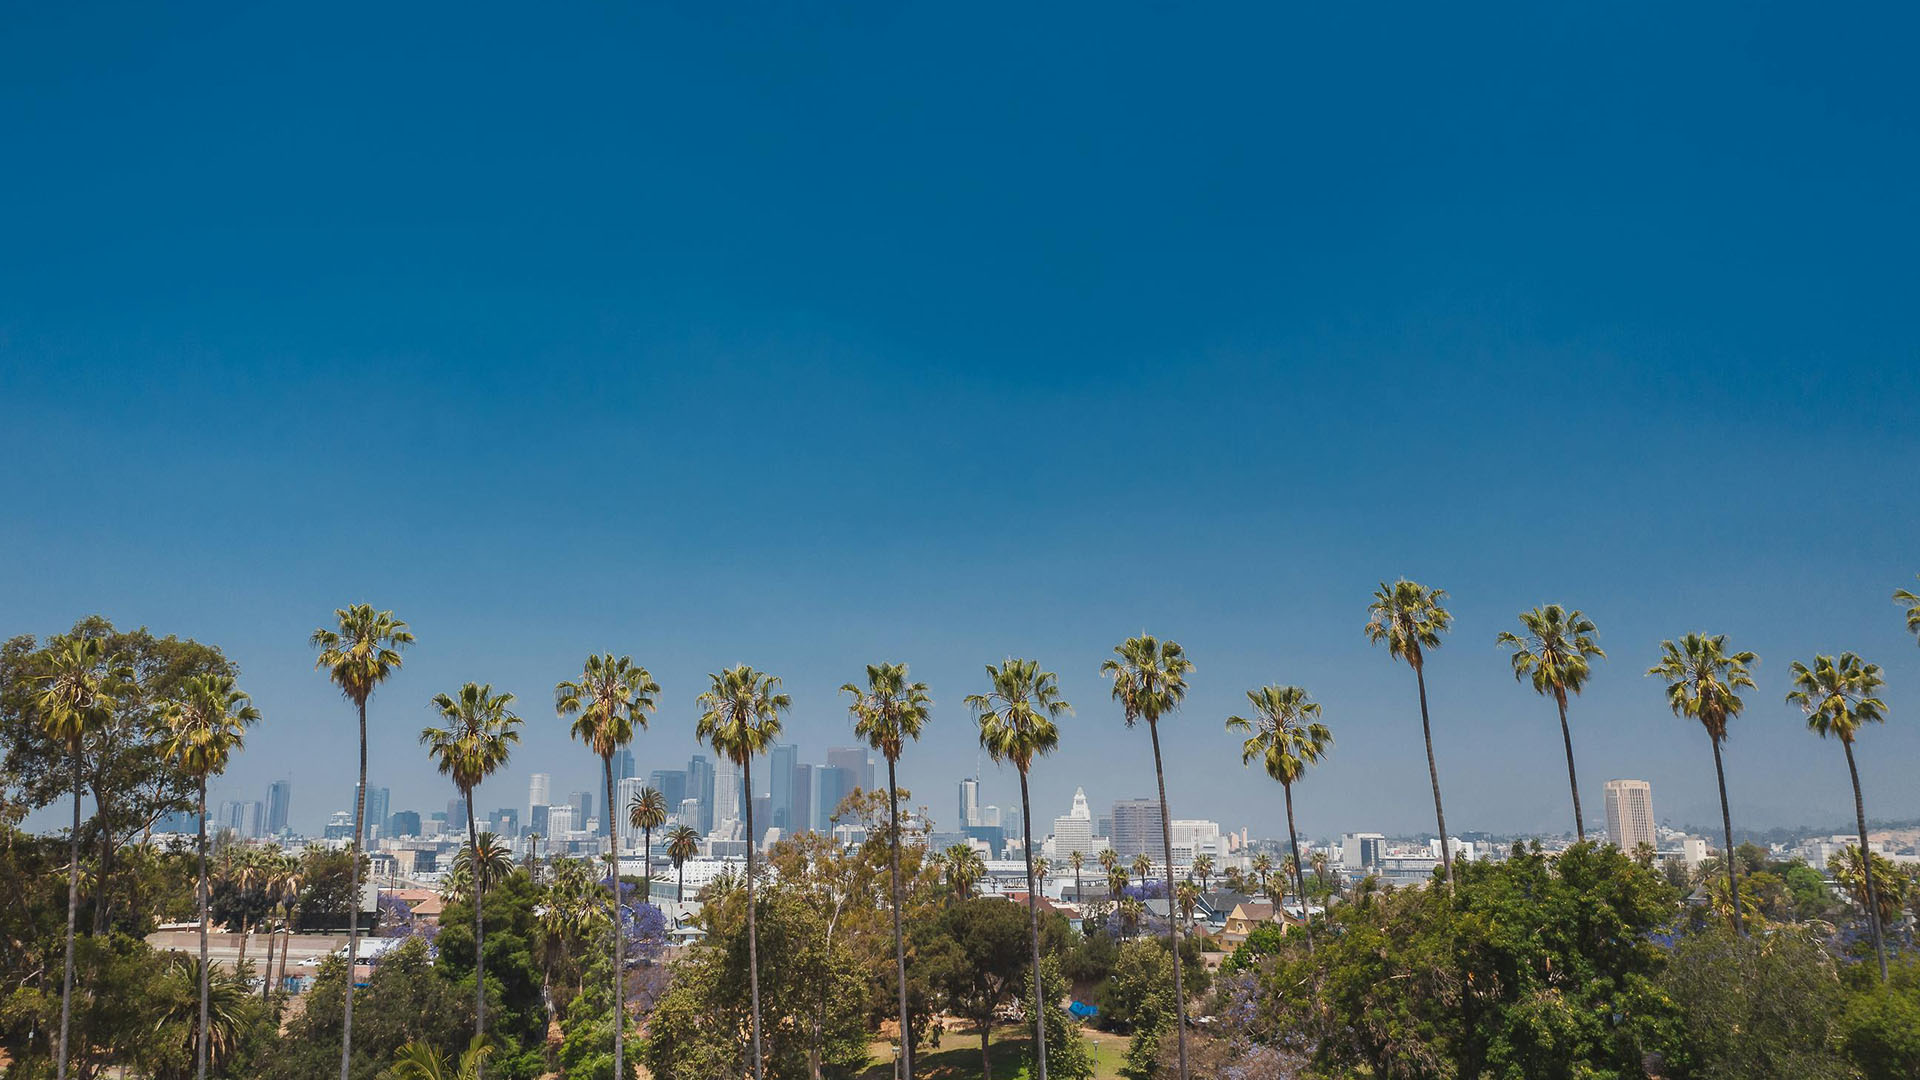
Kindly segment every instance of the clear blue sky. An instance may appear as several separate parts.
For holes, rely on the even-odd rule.
[[[643,769],[684,762],[704,673],[742,660],[784,676],[796,702],[789,729],[814,761],[850,733],[835,689],[875,659],[909,660],[941,706],[902,776],[942,816],[976,753],[962,695],[982,689],[981,664],[1018,653],[1055,668],[1078,713],[1034,778],[1037,818],[1062,813],[1076,783],[1099,805],[1150,790],[1146,736],[1124,731],[1095,671],[1110,645],[1141,628],[1185,641],[1200,667],[1168,752],[1176,812],[1277,831],[1278,786],[1243,771],[1221,721],[1260,682],[1301,682],[1323,701],[1339,747],[1298,798],[1307,832],[1431,827],[1411,675],[1361,636],[1369,589],[1401,573],[1452,590],[1458,628],[1430,665],[1439,764],[1457,829],[1565,829],[1569,815],[1552,709],[1513,681],[1492,639],[1522,607],[1558,600],[1591,613],[1611,654],[1573,715],[1592,821],[1606,777],[1650,778],[1659,817],[1706,823],[1716,812],[1705,735],[1669,717],[1647,668],[1662,637],[1705,628],[1761,653],[1760,686],[1727,751],[1735,815],[1752,825],[1847,821],[1851,803],[1839,745],[1819,742],[1781,700],[1789,660],[1853,648],[1886,665],[1893,725],[1866,734],[1862,768],[1871,813],[1920,816],[1920,654],[1887,596],[1920,570],[1919,105],[1911,9],[1736,6],[1621,12],[1529,4],[1472,14],[1420,4],[1337,11],[880,5],[801,15],[794,7],[394,5],[305,9],[15,5],[0,20],[0,633],[54,633],[89,612],[221,644],[269,717],[214,797],[260,797],[271,778],[294,775],[297,824],[347,804],[353,763],[351,712],[312,670],[306,635],[339,604],[367,599],[411,621],[421,643],[373,705],[375,780],[402,806],[439,807],[450,792],[414,744],[430,695],[476,678],[520,694],[531,727],[510,771],[483,789],[481,805],[523,805],[530,771],[586,787],[595,766],[548,710],[551,687],[593,649],[633,653],[664,685],[663,711],[637,747]],[[1011,773],[988,773],[988,798],[1016,801]]]

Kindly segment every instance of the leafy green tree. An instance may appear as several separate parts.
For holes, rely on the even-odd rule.
[[[1450,841],[1445,821],[1433,748],[1424,675],[1425,651],[1440,647],[1442,634],[1450,628],[1452,617],[1445,605],[1446,590],[1431,588],[1402,578],[1390,586],[1382,581],[1369,606],[1369,620],[1364,631],[1373,644],[1387,643],[1391,657],[1405,661],[1416,674],[1427,760],[1436,809],[1436,818],[1442,854],[1440,869],[1442,882],[1450,882],[1452,873]]]
[[[1671,1037],[1664,1046],[1667,1065],[1676,1075],[1701,1080],[1813,1080],[1848,1076],[1844,1062],[1831,1050],[1843,993],[1832,959],[1816,941],[1800,932],[1778,931],[1749,937],[1730,932],[1723,926],[1688,935],[1678,943],[1658,985],[1678,1006]]]
[[[1114,649],[1116,656],[1103,662],[1100,673],[1113,681],[1112,696],[1122,707],[1123,720],[1130,729],[1144,719],[1150,734],[1159,799],[1169,913],[1168,928],[1170,946],[1177,952],[1180,946],[1180,919],[1171,916],[1175,892],[1169,809],[1158,729],[1159,721],[1177,711],[1188,690],[1187,678],[1194,666],[1176,641],[1162,641],[1145,634],[1127,639]],[[1174,1002],[1179,1020],[1177,1027],[1177,1066],[1180,1079],[1188,1077],[1185,1020],[1186,1000],[1180,969],[1174,966]],[[1141,870],[1138,875],[1144,880],[1147,871]]]
[[[525,872],[516,868],[484,892],[484,984],[486,996],[486,1035],[496,1049],[485,1068],[516,1080],[525,1080],[544,1072],[544,1041],[549,1016],[543,995],[544,973],[539,952],[545,943],[540,907],[548,897]],[[443,910],[440,929],[434,940],[437,953],[436,970],[450,984],[472,985],[476,978],[473,904],[471,896],[451,903]],[[578,899],[595,913],[582,934],[567,938],[562,945],[578,954],[607,946],[602,937],[606,923],[597,905],[598,885],[590,871],[579,876]],[[449,1053],[473,1034],[470,1030],[460,1041],[442,1045]]]
[[[1043,955],[1040,966],[1040,982],[1045,1005],[1039,1019],[1046,1032],[1045,1049],[1045,1074],[1056,1080],[1091,1080],[1094,1074],[1094,1065],[1083,1038],[1078,1020],[1057,1004],[1067,996],[1070,989],[1055,955]],[[1030,1076],[1039,1072],[1030,1048],[1025,1065]]]
[[[703,711],[696,728],[696,738],[710,743],[716,751],[741,768],[746,792],[752,793],[751,761],[774,743],[781,731],[781,716],[792,706],[789,696],[779,691],[780,679],[739,664],[720,673],[710,673],[711,688],[697,699]],[[756,905],[754,901],[756,848],[751,799],[746,800],[746,834],[749,840],[746,873],[746,918],[751,1019],[752,1071],[757,1080],[764,1080]]]
[[[162,752],[183,771],[195,777],[198,805],[196,848],[198,867],[196,891],[199,927],[199,1033],[195,1075],[206,1080],[209,1050],[210,970],[208,954],[209,893],[207,863],[206,798],[208,776],[224,773],[232,753],[242,746],[247,728],[261,719],[247,694],[237,689],[232,677],[200,675],[189,680],[181,697],[168,706],[163,714],[166,731]],[[244,961],[244,932],[241,952]]]
[[[391,611],[377,611],[369,604],[357,604],[335,610],[336,627],[318,627],[310,637],[310,646],[317,649],[316,669],[325,669],[330,680],[356,708],[359,730],[359,757],[348,893],[348,969],[357,965],[358,951],[359,876],[363,843],[366,835],[365,806],[367,750],[366,705],[374,690],[403,666],[402,651],[415,642],[406,622],[396,619]],[[340,1080],[350,1080],[354,984],[351,978],[343,980],[343,1019],[341,1031]]]
[[[1023,833],[1023,855],[1025,859],[1034,982],[1033,1008],[1037,1048],[1037,1080],[1047,1080],[1046,1032],[1041,1017],[1045,1003],[1040,982],[1040,937],[1037,889],[1035,885],[1028,775],[1034,759],[1057,749],[1059,738],[1055,718],[1072,711],[1069,703],[1060,695],[1055,674],[1041,671],[1036,660],[1008,658],[1002,666],[986,665],[991,690],[985,694],[969,695],[964,701],[975,713],[979,724],[981,745],[997,763],[1013,763],[1020,777]]]
[[[1829,859],[1828,868],[1835,881],[1839,883],[1852,903],[1864,912],[1870,908],[1883,925],[1897,919],[1913,883],[1892,861],[1873,851],[1863,861],[1860,847],[1850,844]]]
[[[1606,657],[1595,641],[1596,626],[1578,610],[1569,613],[1558,604],[1549,604],[1518,615],[1526,636],[1503,632],[1498,635],[1497,642],[1512,649],[1511,663],[1516,680],[1530,679],[1537,694],[1552,696],[1557,706],[1565,749],[1578,842],[1586,840],[1567,710],[1568,695],[1580,693],[1591,674],[1590,659]]]
[[[1728,734],[1728,721],[1739,715],[1745,706],[1738,690],[1756,687],[1749,670],[1758,660],[1751,651],[1728,652],[1726,635],[1711,636],[1695,632],[1675,641],[1662,642],[1662,660],[1645,674],[1665,679],[1668,704],[1676,717],[1698,721],[1708,734],[1713,751],[1727,853],[1734,850],[1721,747]],[[1733,902],[1732,919],[1736,932],[1744,932],[1734,859],[1726,860],[1729,894]]]
[[[1861,851],[1869,851],[1863,796],[1852,746],[1863,723],[1885,723],[1886,705],[1874,695],[1883,684],[1880,667],[1848,651],[1837,658],[1821,654],[1811,667],[1796,660],[1791,667],[1793,687],[1786,700],[1800,707],[1807,716],[1809,729],[1823,738],[1836,737],[1843,745],[1852,784]],[[1861,862],[1867,902],[1865,907],[1882,980],[1887,976],[1887,963],[1881,917],[1871,859]]]
[[[1012,997],[1017,997],[1029,970],[1027,921],[1015,906],[997,898],[966,899],[943,912],[935,926],[931,927],[921,950],[932,972],[932,980],[949,1012],[974,1024],[980,1038],[982,1080],[992,1080],[992,1063],[988,1048],[995,1014]]]
[[[246,1051],[272,1027],[264,1004],[251,996],[244,967],[224,967],[208,971],[204,961],[175,955],[150,961],[159,968],[157,974],[144,982],[145,1016],[153,1037],[127,1049],[156,1080],[183,1080],[208,1066],[208,1057],[219,1076],[245,1075]]]
[[[1920,962],[1910,954],[1890,969],[1890,975],[1878,983],[1860,988],[1850,995],[1838,1023],[1838,1040],[1843,1051],[1865,1080],[1907,1080],[1920,1074]]]
[[[475,1040],[485,1039],[484,928],[481,920],[489,866],[482,856],[473,795],[479,783],[506,765],[513,745],[519,742],[518,728],[523,721],[511,710],[514,694],[493,692],[490,686],[467,682],[455,695],[437,694],[431,701],[444,726],[424,728],[419,736],[440,772],[452,779],[466,807],[470,856],[468,865],[474,897]]]
[[[616,1014],[625,1019],[624,1010],[617,1010],[612,989],[614,983],[608,949],[594,948],[588,954],[583,989],[570,1005],[562,1026],[563,1037],[559,1052],[562,1075],[580,1080],[628,1080],[637,1074],[622,1057],[618,1073],[611,1047],[615,1044],[614,1029]],[[632,1027],[630,1019],[623,1026]]]
[[[472,1002],[455,981],[436,969],[423,939],[415,937],[382,955],[373,968],[366,987],[357,996],[363,999],[349,1066],[350,1080],[375,1080],[409,1041],[425,1044],[444,1054],[466,1044],[471,1031]],[[343,1036],[345,995],[340,992],[349,970],[341,957],[329,957],[320,967],[312,991],[305,995],[305,1008],[288,1022],[286,1034],[259,1074],[271,1080],[306,1080],[325,1075],[332,1067],[332,1046]]]
[[[1303,777],[1307,768],[1322,761],[1333,743],[1330,731],[1320,720],[1323,708],[1301,687],[1269,685],[1246,693],[1256,718],[1228,717],[1226,730],[1248,734],[1242,749],[1243,765],[1259,760],[1270,777],[1283,785],[1296,894],[1304,906],[1306,893],[1301,871],[1291,787]],[[1309,950],[1313,949],[1310,925],[1306,934]],[[1264,891],[1265,874],[1271,871],[1261,870]]]
[[[49,737],[67,744],[72,762],[73,804],[68,873],[68,902],[65,964],[56,1075],[64,1080],[68,1065],[68,1041],[73,987],[75,931],[78,911],[80,830],[82,787],[82,746],[89,734],[105,726],[111,718],[115,700],[132,673],[130,666],[111,658],[98,638],[64,640],[55,652],[51,673],[43,676],[37,704]]]
[[[610,834],[609,857],[610,918],[616,926],[620,923],[619,831],[612,763],[615,754],[631,742],[637,730],[645,730],[648,715],[654,711],[659,688],[648,671],[625,656],[616,659],[611,653],[588,656],[578,681],[563,681],[555,686],[556,712],[562,717],[574,717],[571,732],[601,758],[605,788],[606,817]],[[624,1011],[624,932],[611,934],[614,953],[612,972],[618,1006]],[[614,1069],[617,1074],[624,1074],[624,1025],[612,1026]]]
[[[899,1018],[902,1034],[902,1080],[912,1080],[915,1048],[910,1013],[905,944],[901,920],[900,849],[901,840],[898,812],[897,764],[908,741],[916,741],[930,718],[932,702],[925,683],[911,682],[906,664],[867,665],[865,688],[849,681],[840,689],[853,697],[848,709],[855,722],[855,732],[887,760],[889,817],[887,826],[890,866],[889,898],[896,960]]]

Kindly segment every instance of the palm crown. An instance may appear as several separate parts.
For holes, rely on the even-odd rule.
[[[1788,701],[1799,706],[1807,715],[1809,729],[1824,737],[1833,736],[1845,743],[1852,743],[1860,724],[1885,721],[1886,705],[1874,695],[1883,684],[1880,666],[1863,661],[1858,655],[1848,652],[1837,658],[1819,655],[1811,668],[1797,660],[1791,667],[1794,690],[1787,695]]]
[[[630,801],[627,810],[632,827],[649,831],[664,826],[668,816],[668,811],[663,793],[650,786],[641,789]]]
[[[849,681],[840,689],[854,698],[848,709],[855,720],[855,732],[890,761],[898,761],[906,741],[917,740],[930,715],[931,701],[926,684],[909,681],[907,664],[867,665],[867,686],[863,688]]]
[[[985,665],[993,689],[989,693],[966,696],[965,703],[976,712],[980,728],[980,744],[995,761],[1009,761],[1024,774],[1034,758],[1048,753],[1058,745],[1059,733],[1053,719],[1073,710],[1059,694],[1055,673],[1040,671],[1036,660],[1010,658],[1001,666]]]
[[[1511,662],[1516,681],[1531,677],[1532,687],[1542,695],[1551,695],[1563,703],[1568,693],[1579,694],[1590,675],[1590,658],[1604,658],[1606,654],[1593,639],[1597,629],[1591,620],[1578,610],[1567,612],[1559,604],[1550,604],[1519,614],[1525,637],[1504,631],[1498,635],[1497,643],[1513,648]]]
[[[1153,722],[1177,709],[1187,692],[1186,676],[1194,666],[1177,642],[1161,641],[1145,634],[1128,639],[1114,649],[1116,657],[1105,660],[1101,667],[1102,676],[1113,679],[1112,698],[1122,705],[1125,722],[1130,727],[1142,719]]]
[[[1893,592],[1892,599],[1897,604],[1906,605],[1905,617],[1907,630],[1920,640],[1920,595],[1909,589],[1900,589]]]
[[[188,677],[178,698],[164,705],[160,717],[160,753],[190,775],[202,778],[224,772],[232,751],[242,746],[246,729],[262,717],[247,694],[237,689],[231,676],[202,674]]]
[[[701,836],[696,830],[689,826],[682,825],[671,831],[667,838],[667,856],[677,866],[697,856],[701,841]]]
[[[1308,767],[1319,762],[1329,750],[1333,741],[1330,731],[1319,719],[1323,709],[1302,687],[1269,685],[1246,693],[1256,715],[1251,719],[1238,716],[1229,717],[1225,724],[1229,731],[1249,733],[1242,750],[1243,763],[1250,764],[1258,759],[1271,777],[1287,786],[1298,781]]]
[[[1390,586],[1382,581],[1368,608],[1369,620],[1365,628],[1369,641],[1376,644],[1386,642],[1393,657],[1404,660],[1417,669],[1423,666],[1425,650],[1440,647],[1442,634],[1450,628],[1452,617],[1444,605],[1447,595],[1444,589],[1431,588],[1402,578]]]
[[[781,715],[792,706],[789,696],[779,691],[780,678],[758,672],[743,664],[710,675],[711,688],[699,696],[698,703],[703,710],[696,727],[696,738],[707,742],[735,764],[741,765],[768,748],[779,736],[782,724]]]
[[[415,642],[407,623],[395,618],[392,611],[375,611],[369,604],[357,604],[336,610],[337,629],[319,628],[311,635],[310,644],[319,649],[315,667],[327,669],[329,679],[356,705],[363,705],[377,686],[403,665],[401,650]]]
[[[1740,714],[1745,704],[1737,691],[1755,686],[1749,667],[1757,662],[1757,655],[1749,651],[1728,653],[1726,635],[1710,636],[1695,632],[1687,634],[1678,642],[1664,641],[1662,661],[1647,671],[1648,676],[1658,675],[1667,680],[1666,694],[1673,714],[1701,722],[1715,742],[1725,739],[1728,720]]]
[[[117,702],[119,684],[133,677],[132,666],[108,656],[102,641],[96,638],[70,638],[53,655],[53,671],[42,679],[43,685],[36,699],[44,729],[52,739],[76,745],[82,737],[106,724]]]
[[[555,710],[561,717],[574,716],[570,734],[588,745],[597,756],[608,758],[632,741],[636,730],[647,727],[647,715],[655,710],[659,688],[648,671],[625,656],[617,658],[610,653],[589,655],[579,681],[562,681],[555,688]]]
[[[448,775],[465,792],[507,763],[511,745],[519,743],[518,728],[523,720],[510,710],[515,698],[511,693],[493,694],[491,686],[469,682],[454,696],[440,694],[431,700],[446,726],[423,728],[420,738],[442,774]]]

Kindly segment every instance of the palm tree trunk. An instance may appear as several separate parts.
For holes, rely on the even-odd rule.
[[[71,1009],[71,997],[74,979],[74,957],[78,899],[78,868],[82,778],[79,739],[74,739],[71,746],[74,799],[70,839],[69,888],[60,1030],[57,1054],[57,1079],[66,1080]]]
[[[1427,759],[1434,798],[1441,851],[1441,875],[1443,883],[1451,885],[1451,848],[1445,821],[1432,741],[1427,696],[1424,684],[1423,663],[1415,662],[1414,667],[1417,681]]]
[[[1021,787],[1023,840],[1023,853],[1026,869],[1034,986],[1034,1012],[1037,1080],[1046,1080],[1047,1058],[1045,1036],[1045,1023],[1038,919],[1033,867],[1031,816],[1026,769],[1020,769]]]
[[[1283,784],[1290,842],[1294,864],[1296,896],[1301,900],[1303,911],[1303,922],[1309,954],[1313,954],[1314,948],[1304,889],[1304,879],[1297,837],[1290,784]]]
[[[898,985],[901,1048],[900,1053],[904,1069],[903,1080],[913,1080],[913,1054],[901,912],[901,899],[899,875],[901,838],[898,821],[898,799],[895,758],[888,756],[889,827],[891,839],[890,862],[890,893]]]
[[[1169,913],[1169,939],[1172,949],[1174,984],[1177,1006],[1178,1038],[1178,1076],[1183,1080],[1187,1078],[1186,1000],[1184,996],[1179,915],[1175,907],[1174,886],[1175,880],[1171,850],[1170,814],[1166,796],[1162,758],[1156,718],[1149,716],[1148,721],[1153,751],[1160,806],[1166,879],[1166,896]]]
[[[1733,915],[1734,928],[1738,934],[1744,935],[1743,915],[1737,883],[1736,862],[1731,829],[1729,803],[1727,799],[1723,765],[1719,739],[1713,738],[1710,734],[1713,750],[1720,801],[1722,807],[1725,842],[1725,857]]]
[[[364,698],[356,701],[359,727],[359,763],[354,832],[351,843],[351,855],[349,901],[349,939],[343,1010],[343,1033],[340,1066],[340,1080],[350,1080],[351,1046],[355,969],[357,965],[359,897],[359,863],[363,843],[367,764],[366,708]]]
[[[1882,982],[1886,982],[1888,974],[1876,889],[1872,871],[1871,855],[1868,842],[1863,799],[1850,737],[1842,740],[1852,781],[1860,846],[1862,870],[1866,887],[1869,922]]]
[[[755,839],[753,823],[753,800],[751,778],[751,756],[742,761],[746,823],[747,853],[747,917],[749,944],[752,1054],[754,1080],[764,1080],[761,1040],[761,1014],[758,971],[756,903],[755,898]]]
[[[242,936],[236,961],[235,970],[238,971],[240,967],[244,965],[245,955],[250,938],[251,920],[243,907],[242,924]]]
[[[268,952],[262,976],[263,987],[262,992],[263,1004],[269,1002],[272,984],[275,950],[278,934],[276,930],[269,928],[267,932],[268,944]]]
[[[678,879],[676,887],[676,909],[682,907],[684,902],[684,859],[677,864]],[[676,922],[680,913],[676,910]]]
[[[618,816],[615,805],[615,788],[611,765],[612,759],[610,754],[602,759],[607,796],[607,816],[611,870],[611,888],[613,904],[614,986],[613,991],[614,1013],[614,1078],[624,1080],[624,1023],[625,1019],[624,928],[621,918],[621,891]]]
[[[477,823],[471,788],[463,788],[462,793],[466,806],[469,829],[470,849],[470,869],[473,891],[475,950],[476,1002],[474,1034],[476,1041],[484,1036],[484,1004],[485,1000],[483,944],[484,939],[483,912],[484,877],[481,852],[478,847]],[[480,1080],[481,1063],[476,1061],[475,1080]]]
[[[209,1061],[209,1000],[210,996],[209,937],[209,889],[207,863],[206,806],[206,778],[201,776],[198,785],[199,823],[197,833],[198,866],[196,884],[199,926],[198,1019],[198,1037],[196,1047],[196,1075],[199,1080],[206,1080]]]
[[[1567,716],[1565,696],[1563,692],[1557,692],[1556,696],[1566,755],[1576,828],[1577,841],[1584,842],[1584,823],[1575,767],[1575,759]]]

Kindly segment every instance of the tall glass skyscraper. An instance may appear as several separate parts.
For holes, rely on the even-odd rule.
[[[282,779],[275,781],[270,785],[266,802],[266,830],[269,835],[277,835],[287,828],[290,813],[291,781]]]

